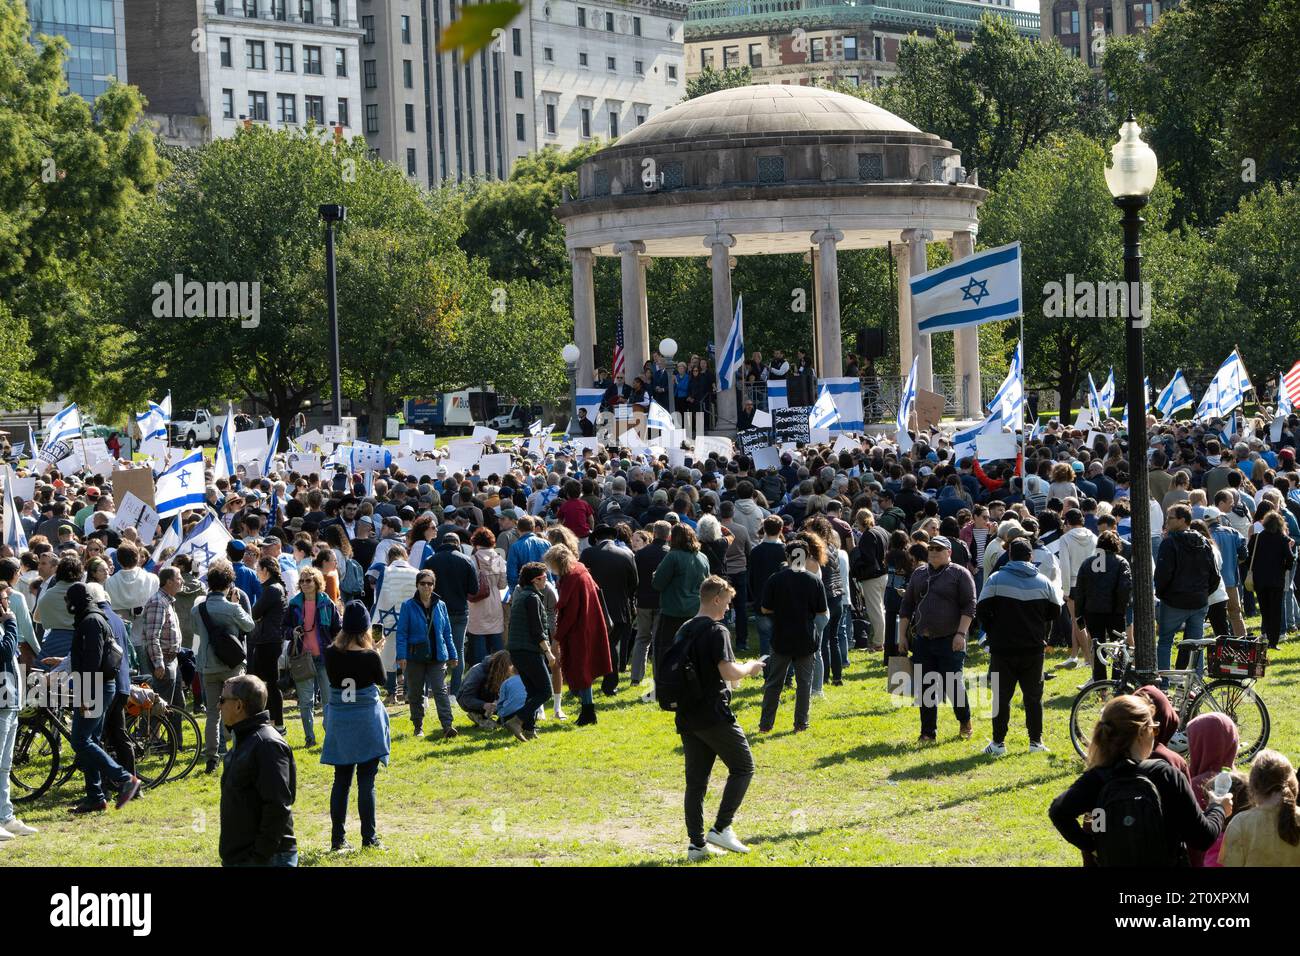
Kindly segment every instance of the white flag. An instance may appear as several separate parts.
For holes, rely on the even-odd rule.
[[[214,514],[209,512],[201,522],[194,527],[177,549],[175,556],[185,554],[191,555],[194,573],[204,575],[213,561],[225,556],[227,543],[232,539],[228,531],[222,523],[216,519]]]

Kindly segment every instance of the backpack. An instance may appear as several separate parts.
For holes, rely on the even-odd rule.
[[[1154,783],[1135,766],[1130,764],[1102,771],[1104,782],[1097,799],[1097,808],[1103,815],[1095,824],[1094,844],[1098,865],[1104,867],[1157,866],[1172,865],[1159,792]]]
[[[661,710],[676,711],[681,707],[697,704],[705,698],[699,675],[693,656],[695,638],[694,634],[675,640],[666,652],[656,674],[655,687],[656,698]]]
[[[246,658],[244,642],[232,631],[218,631],[204,603],[197,606],[208,636],[208,640],[212,651],[225,666],[232,669],[244,663]]]
[[[116,680],[123,658],[123,649],[119,646],[106,617],[101,614],[101,618],[104,622],[105,639],[102,646],[99,670],[106,678]]]
[[[346,558],[344,574],[339,586],[341,595],[345,598],[357,598],[364,594],[365,584],[364,571],[358,561],[352,558]]]

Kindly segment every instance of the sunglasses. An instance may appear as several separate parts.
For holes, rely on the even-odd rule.
[[[434,587],[434,581],[419,581],[416,586],[423,587]]]

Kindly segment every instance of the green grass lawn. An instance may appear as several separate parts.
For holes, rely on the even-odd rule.
[[[1029,754],[1019,705],[1013,715],[1007,757],[995,760],[979,754],[989,737],[989,715],[976,713],[974,739],[961,741],[950,709],[940,715],[940,744],[926,749],[916,748],[917,712],[895,705],[885,690],[884,667],[874,655],[855,652],[842,687],[826,687],[826,699],[813,702],[810,732],[791,733],[793,695],[787,691],[774,733],[756,737],[760,687],[752,680],[735,696],[738,719],[751,736],[758,770],[735,827],[754,849],[748,857],[723,857],[708,865],[872,864],[877,865],[1073,865],[1078,858],[1049,825],[1045,807],[1082,769],[1065,734],[1066,720],[1081,670],[1063,671],[1047,685],[1045,739],[1052,754]],[[294,819],[303,865],[446,865],[495,864],[647,865],[684,864],[681,751],[670,716],[625,687],[615,698],[598,700],[599,724],[585,729],[546,720],[536,741],[520,745],[504,731],[478,731],[457,709],[458,738],[414,740],[405,706],[393,708],[393,757],[378,779],[378,821],[388,852],[329,855],[328,791],[333,772],[319,763],[319,750],[301,750],[302,728],[289,716],[300,781]],[[73,819],[63,809],[81,794],[72,785],[19,813],[43,833],[0,846],[0,865],[214,865],[218,860],[219,780],[201,774],[201,765],[189,779],[156,788],[126,810]],[[1298,757],[1300,641],[1276,652],[1260,688],[1274,720],[1270,745]],[[709,823],[725,774],[718,764],[705,807]],[[348,837],[359,847],[354,795]],[[981,672],[986,658],[974,655],[967,673]]]

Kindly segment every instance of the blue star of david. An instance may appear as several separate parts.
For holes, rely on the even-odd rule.
[[[202,559],[197,566],[205,568],[214,559],[215,555],[212,549],[204,544],[196,544],[191,547],[191,555],[202,555]]]
[[[189,471],[182,470],[177,473],[181,488],[188,489],[188,481]]]
[[[977,306],[983,298],[991,294],[987,290],[987,284],[988,280],[977,280],[972,275],[967,285],[961,288],[963,295],[963,301],[972,300]],[[978,292],[974,292],[975,288],[978,288]]]
[[[398,612],[396,607],[379,610],[379,617],[382,631],[387,634],[395,631],[398,620]]]

